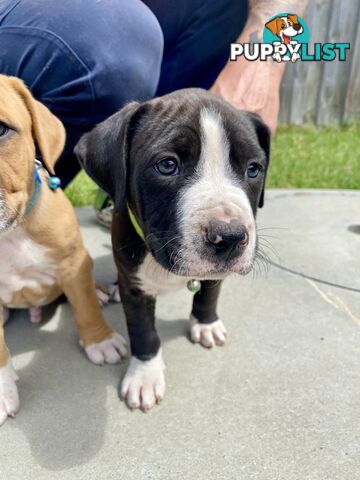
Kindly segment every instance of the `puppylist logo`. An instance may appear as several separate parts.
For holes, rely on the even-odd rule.
[[[278,63],[282,62],[311,61],[333,61],[337,59],[340,61],[346,61],[346,54],[348,49],[350,49],[350,43],[315,43],[311,49],[309,45],[310,35],[309,29],[306,23],[302,18],[295,14],[285,13],[281,13],[269,19],[265,26],[263,32],[263,43],[232,43],[230,50],[230,60],[235,61],[241,56],[250,61],[258,60],[265,61],[270,57]]]

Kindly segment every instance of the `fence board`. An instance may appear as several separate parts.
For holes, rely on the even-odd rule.
[[[354,122],[352,121],[360,122],[360,107],[359,109],[360,101],[360,25],[358,21],[358,26],[357,31],[356,38],[354,42],[351,60],[351,72],[346,94],[344,113],[343,118],[344,122]]]
[[[351,48],[346,62],[299,62],[287,66],[281,89],[281,100],[280,121],[284,123],[302,124],[306,123],[329,124],[360,120],[360,23],[360,0],[310,0],[305,17],[310,30],[310,43],[321,42],[351,42]]]
[[[293,81],[293,86],[289,122],[294,124],[311,123],[316,121],[317,101],[323,73],[323,62],[297,62],[295,66],[295,73]],[[307,21],[310,31],[310,43],[325,42],[327,37],[327,26],[331,13],[332,2],[328,0],[315,0],[309,3],[306,15]]]

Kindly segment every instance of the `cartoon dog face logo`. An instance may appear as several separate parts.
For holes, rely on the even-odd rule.
[[[295,46],[299,45],[299,42],[293,38],[301,34],[304,32],[304,27],[300,22],[298,16],[294,14],[280,14],[266,23],[264,27],[270,31],[273,36],[277,37],[281,41],[272,41],[272,44],[277,47],[282,44],[287,46],[288,48],[292,47],[294,49],[287,55],[281,54],[279,50],[274,53],[273,59],[279,63],[283,61],[290,61],[295,62],[300,59],[300,57],[298,46],[295,52],[294,50]]]
[[[266,23],[265,25],[272,33],[280,38],[282,43],[287,44],[297,35],[303,33],[303,28],[300,24],[297,15],[291,14],[286,15],[288,16],[279,16]]]

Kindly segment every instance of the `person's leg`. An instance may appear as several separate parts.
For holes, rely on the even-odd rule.
[[[157,17],[163,31],[165,40],[164,55],[157,95],[161,95],[182,88],[193,87],[210,88],[228,59],[230,50],[230,43],[234,42],[243,29],[247,16],[248,0],[166,0],[143,0]]]
[[[158,82],[163,50],[163,38],[161,28],[153,13],[139,0],[76,0],[3,0],[0,4],[0,73],[21,77],[37,99],[45,104],[64,123],[67,133],[67,140],[64,152],[56,168],[64,187],[79,170],[79,164],[73,154],[73,149],[81,134],[116,111],[125,103],[131,100],[144,100],[154,96]]]

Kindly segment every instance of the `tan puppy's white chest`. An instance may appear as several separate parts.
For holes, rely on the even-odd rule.
[[[56,282],[55,265],[48,256],[45,248],[29,238],[21,227],[17,228],[0,237],[0,302],[6,305],[10,305],[15,294],[24,289],[36,289],[40,287],[53,286]],[[18,305],[19,308],[24,305]]]

